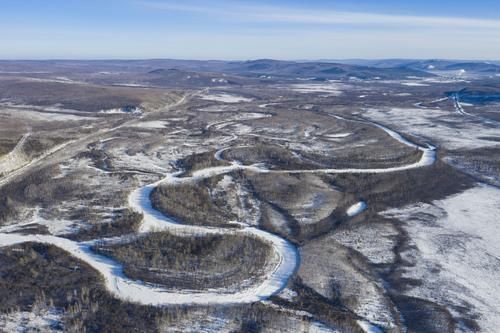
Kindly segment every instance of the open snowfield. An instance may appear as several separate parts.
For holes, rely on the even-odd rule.
[[[411,288],[406,294],[433,301],[450,309],[462,307],[466,310],[465,316],[479,316],[478,321],[482,332],[496,332],[500,324],[500,313],[497,300],[500,299],[500,255],[500,224],[498,218],[500,214],[500,190],[493,187],[479,185],[471,189],[431,204],[419,204],[397,209],[387,210],[383,215],[401,220],[416,249],[403,253],[415,266],[404,268],[403,277],[421,280],[421,285]],[[460,321],[461,313],[457,310],[452,310],[452,314]],[[464,329],[459,326],[459,332]]]
[[[450,111],[407,108],[408,109],[395,108],[391,109],[370,109],[364,110],[361,114],[366,117],[375,121],[386,122],[391,122],[400,130],[413,135],[430,139],[434,142],[448,149],[471,149],[498,145],[496,141],[484,138],[490,138],[500,137],[500,135],[497,128],[473,122],[468,122],[464,123],[464,119]]]

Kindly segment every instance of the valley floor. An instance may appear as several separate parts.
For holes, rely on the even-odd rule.
[[[369,82],[283,82],[263,88],[258,85],[174,90],[129,86],[109,87],[109,103],[93,113],[69,107],[7,103],[0,107],[0,116],[7,118],[0,162],[0,264],[0,297],[7,300],[0,307],[0,330],[44,329],[48,331],[131,331],[252,332],[256,331],[305,332],[493,332],[500,323],[496,302],[499,297],[500,251],[498,145],[500,134],[493,120],[469,113],[456,95],[442,96],[462,82],[411,78],[403,82],[383,80],[377,85]],[[115,105],[120,97],[141,102],[133,107]],[[82,96],[81,107],[89,107]],[[57,122],[47,114],[58,114]]]

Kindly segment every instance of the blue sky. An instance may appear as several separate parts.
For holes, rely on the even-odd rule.
[[[265,58],[290,59],[402,58],[500,59],[500,0],[467,1],[463,0],[419,0],[410,1],[398,0],[315,1],[283,0],[214,0],[210,1],[188,0],[178,1],[156,0],[2,0],[0,4],[0,59],[35,59],[58,58],[87,59],[120,58],[247,59]]]

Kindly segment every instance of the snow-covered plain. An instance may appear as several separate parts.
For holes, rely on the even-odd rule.
[[[466,121],[468,120],[454,111],[449,111],[437,109],[403,108],[377,109],[370,108],[363,111],[362,115],[375,121],[394,123],[398,130],[420,137],[428,138],[434,142],[448,149],[472,149],[493,146],[498,144],[498,141],[485,139],[489,137],[500,137],[498,128],[487,126],[477,122]]]
[[[409,289],[406,293],[410,296],[426,299],[447,307],[459,323],[458,331],[468,331],[460,323],[461,314],[459,308],[466,309],[466,316],[474,318],[476,316],[482,332],[497,332],[500,325],[500,310],[497,303],[500,298],[500,225],[498,217],[500,216],[500,190],[494,187],[479,185],[463,192],[429,204],[422,203],[383,212],[384,216],[398,219],[404,222],[403,225],[416,249],[405,251],[402,255],[412,261],[412,266],[403,268],[403,278],[418,279],[421,283]]]

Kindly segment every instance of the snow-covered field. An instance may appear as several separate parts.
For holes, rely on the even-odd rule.
[[[251,102],[253,99],[226,93],[220,93],[216,94],[213,94],[203,95],[199,97],[204,100],[221,102],[226,103],[236,103],[247,102]]]
[[[343,84],[333,83],[313,83],[295,84],[291,85],[291,90],[301,93],[321,93],[333,96],[337,96],[342,94],[343,89],[347,88]]]
[[[480,123],[466,121],[464,124],[464,118],[452,111],[441,110],[437,109],[405,108],[375,109],[370,108],[363,111],[361,115],[375,121],[394,124],[400,131],[420,137],[429,138],[434,142],[448,149],[470,149],[486,147],[497,145],[497,141],[484,139],[490,137],[500,137],[498,129],[491,126],[485,126]]]
[[[45,122],[56,121],[63,122],[80,121],[84,120],[91,121],[99,119],[88,113],[84,113],[78,114],[78,112],[73,110],[61,108],[57,106],[53,106],[41,107],[29,105],[22,105],[7,103],[0,103],[1,111],[3,115],[8,115],[11,117],[22,120],[28,123],[36,121],[37,122]]]
[[[382,215],[402,220],[403,225],[416,249],[407,251],[402,254],[412,262],[412,266],[404,268],[403,277],[421,280],[421,284],[409,289],[407,295],[429,300],[445,306],[452,311],[452,315],[460,322],[460,306],[467,310],[466,316],[474,318],[476,315],[482,332],[497,332],[500,325],[500,310],[497,303],[500,298],[500,220],[500,189],[483,185],[479,185],[473,188],[430,204],[423,203],[386,211]],[[465,331],[462,324],[458,331]]]

